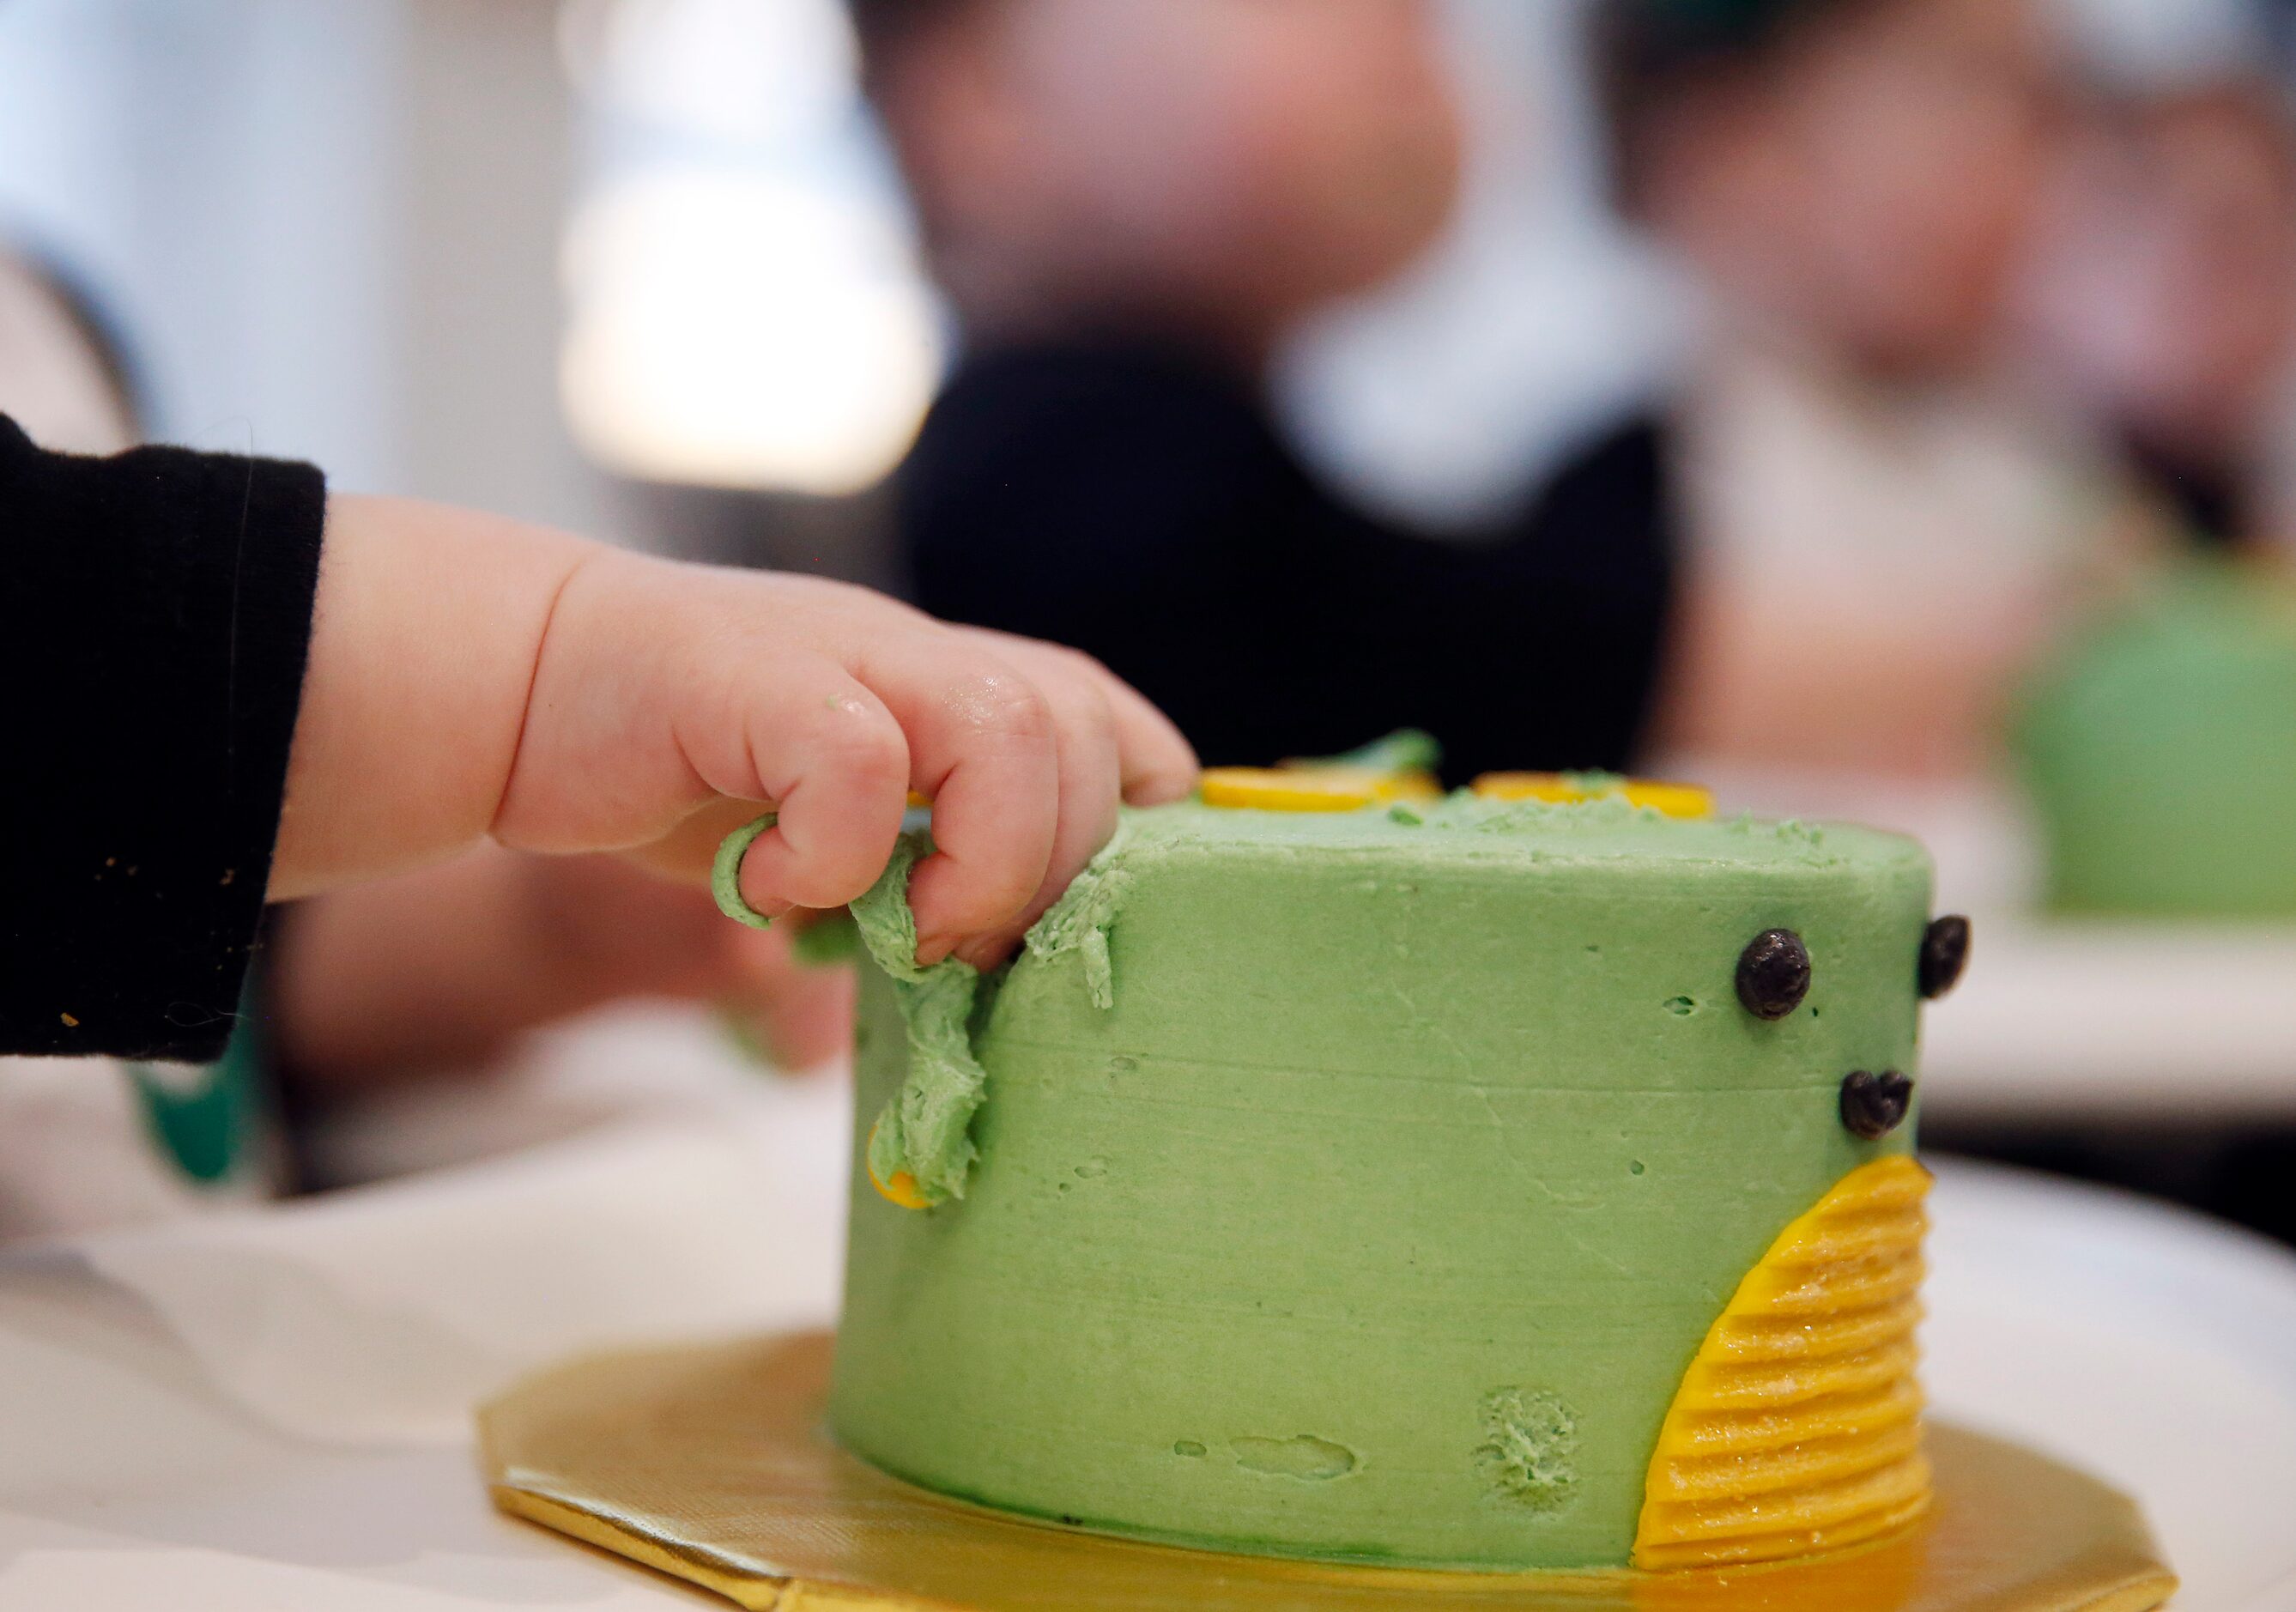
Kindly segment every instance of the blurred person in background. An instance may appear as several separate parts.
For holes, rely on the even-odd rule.
[[[2087,105],[2056,178],[2031,277],[2030,329],[2042,366],[2190,535],[2206,544],[2296,553],[2296,129],[2284,86],[2259,66],[2156,89],[2102,88]]]
[[[910,184],[935,273],[960,317],[964,353],[897,479],[898,521],[921,604],[947,618],[1060,637],[1092,652],[1169,712],[1210,761],[1258,761],[1341,750],[1396,727],[1424,726],[1444,741],[1454,777],[1501,767],[1621,767],[1637,748],[1669,614],[1672,574],[1658,511],[1620,517],[1621,506],[1664,496],[1642,438],[1609,444],[1510,529],[1447,545],[1366,517],[1317,484],[1278,432],[1263,395],[1270,353],[1308,314],[1384,283],[1414,260],[1446,223],[1459,182],[1460,127],[1430,5],[1410,0],[851,0],[867,79]]]
[[[2258,43],[2196,62],[2099,60],[2050,185],[2023,296],[2023,336],[2037,372],[2115,455],[2182,545],[2254,560],[2296,558],[2296,138],[2285,88]],[[2058,1124],[1938,1128],[1946,1146],[2162,1195],[2296,1243],[2296,1128],[2269,1110],[2161,1116],[2141,1125],[2067,1114]],[[2238,664],[2262,643],[2226,613],[2221,649],[2205,636],[2228,601],[2207,593],[2169,639]]]
[[[2059,613],[2132,563],[2152,540],[2118,481],[1996,378],[2010,295],[2057,136],[2057,64],[2036,10],[2021,0],[1600,0],[1591,38],[1610,128],[1618,203],[1685,266],[1702,294],[1707,330],[1677,391],[1650,422],[1676,496],[1632,505],[1676,512],[1685,563],[1680,646],[1662,699],[1661,741],[1710,772],[1747,766],[1949,777],[1977,769],[1995,744],[1999,698]]]

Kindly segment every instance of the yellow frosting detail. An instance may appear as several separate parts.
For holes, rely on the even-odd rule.
[[[1362,769],[1289,763],[1275,769],[1220,768],[1206,769],[1201,777],[1201,798],[1208,805],[1298,812],[1354,810],[1374,803],[1440,798],[1440,786],[1431,776],[1423,771],[1382,772]]]
[[[871,1172],[872,1184],[883,1197],[905,1209],[920,1210],[930,1207],[929,1202],[923,1196],[914,1175],[908,1171],[895,1171],[890,1180],[880,1180]]]
[[[1669,818],[1697,818],[1713,816],[1716,804],[1711,792],[1702,786],[1671,782],[1630,779],[1618,791],[1631,805],[1653,808]]]
[[[1639,1568],[1658,1569],[1787,1559],[1873,1539],[1909,1522],[1929,1505],[1931,1477],[1923,1450],[1915,1343],[1928,1173],[1908,1157],[1889,1157],[1855,1169],[1784,1231],[1742,1281],[1691,1363],[1665,1419],[1649,1468],[1633,1561]]]
[[[880,1178],[872,1167],[867,1172],[872,1186],[883,1197],[903,1209],[923,1210],[931,1206],[930,1201],[924,1197],[914,1174],[906,1170],[896,1170],[889,1180]],[[876,1138],[876,1129],[873,1127],[869,1141],[873,1147]]]
[[[1480,775],[1472,785],[1472,793],[1480,798],[1502,802],[1537,801],[1551,803],[1578,802],[1587,798],[1586,793],[1561,774],[1548,772],[1495,772]]]
[[[1383,802],[1438,801],[1443,797],[1443,788],[1434,774],[1421,770],[1409,769],[1381,776],[1377,785],[1377,799]]]
[[[1710,817],[1716,805],[1710,791],[1694,785],[1645,779],[1603,779],[1591,788],[1578,776],[1547,772],[1495,772],[1478,777],[1472,787],[1477,797],[1501,802],[1536,801],[1552,803],[1575,803],[1600,798],[1620,798],[1636,806],[1652,808],[1669,817],[1693,818]]]

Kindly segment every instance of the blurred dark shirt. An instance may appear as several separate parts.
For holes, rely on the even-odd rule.
[[[2237,549],[2251,546],[2246,510],[2255,494],[2237,468],[2225,462],[2210,463],[2153,444],[2139,434],[2128,433],[2122,441],[2128,465],[2142,486],[2152,490],[2176,521],[2184,537],[2201,549]]]
[[[1624,768],[1633,758],[1651,703],[1674,589],[1672,525],[1658,427],[1644,421],[1585,450],[1526,514],[1475,541],[1434,541],[1353,511],[1319,487],[1284,443],[1249,385],[1171,353],[1143,346],[1073,344],[986,351],[965,363],[933,408],[898,482],[898,521],[920,604],[937,615],[1072,644],[1096,655],[1170,714],[1210,763],[1252,763],[1342,751],[1401,726],[1425,728],[1443,741],[1453,781],[1504,768]]]

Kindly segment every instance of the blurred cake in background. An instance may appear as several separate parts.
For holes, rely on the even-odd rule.
[[[2024,690],[2013,732],[2017,759],[2035,808],[2046,863],[2045,903],[2057,913],[2210,918],[2296,918],[2296,585],[2271,572],[2231,563],[2194,561],[2145,594],[2103,613],[2068,637]]]

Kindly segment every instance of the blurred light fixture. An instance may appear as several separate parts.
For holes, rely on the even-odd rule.
[[[612,471],[646,480],[832,495],[857,491],[882,477],[907,448],[938,383],[944,360],[943,317],[917,266],[909,224],[857,96],[852,42],[837,0],[588,0],[578,11],[580,78],[592,103],[598,170],[570,226],[565,256],[570,318],[562,353],[561,391],[570,429],[586,450]]]

